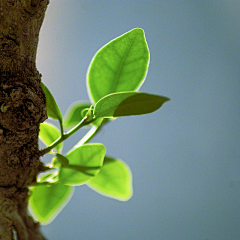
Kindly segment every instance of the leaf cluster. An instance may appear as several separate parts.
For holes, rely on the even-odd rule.
[[[71,105],[63,118],[60,110],[54,98],[48,88],[42,83],[41,83],[46,96],[48,117],[57,120],[60,126],[60,129],[54,125],[47,122],[40,124],[40,131],[39,136],[41,140],[47,147],[41,151],[41,156],[47,153],[54,155],[49,166],[49,170],[39,175],[37,181],[34,185],[30,186],[31,192],[29,203],[29,208],[32,214],[37,220],[43,224],[51,222],[69,201],[74,191],[74,187],[79,185],[86,184],[95,191],[103,195],[122,201],[126,201],[132,197],[132,178],[131,171],[127,164],[119,159],[106,156],[106,149],[104,145],[100,144],[88,143],[93,136],[107,123],[119,117],[147,114],[158,110],[165,102],[170,100],[166,97],[137,91],[143,83],[147,74],[149,63],[150,55],[144,32],[141,28],[136,28],[111,41],[100,49],[93,58],[90,64],[87,75],[87,89],[89,94],[90,102],[84,102],[78,101]],[[63,142],[74,133],[84,126],[90,127],[88,133],[65,155],[62,154]],[[65,129],[71,129],[65,133]]]

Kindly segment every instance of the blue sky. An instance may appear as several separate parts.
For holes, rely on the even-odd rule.
[[[45,235],[51,240],[72,239],[120,240],[124,239],[199,240],[235,240],[240,238],[240,146],[240,125],[239,121],[240,109],[239,105],[240,99],[240,1],[175,1],[151,0],[147,1],[137,0],[130,1],[88,0],[51,0],[41,31],[37,57],[37,67],[43,76],[42,80],[50,88],[63,114],[74,100],[88,100],[86,85],[86,73],[90,62],[97,50],[111,40],[134,28],[139,27],[144,29],[151,55],[148,75],[140,91],[167,96],[172,99],[157,112],[144,116],[120,118],[108,125],[91,141],[103,143],[106,147],[108,155],[122,159],[130,166],[133,174],[134,196],[127,202],[121,202],[99,195],[86,186],[76,187],[74,196],[66,207],[52,223],[42,228]],[[64,148],[64,154],[84,135],[84,129],[66,141]]]

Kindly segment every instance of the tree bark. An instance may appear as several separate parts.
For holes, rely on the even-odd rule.
[[[15,233],[18,240],[39,240],[45,239],[39,229],[39,224],[34,222],[27,212],[27,204],[29,195],[27,186],[36,181],[36,177],[39,172],[46,169],[40,161],[39,153],[38,140],[39,124],[47,118],[46,111],[46,99],[40,83],[41,79],[41,75],[36,68],[36,55],[39,33],[44,17],[49,0],[0,0],[0,239],[7,240],[13,240]]]

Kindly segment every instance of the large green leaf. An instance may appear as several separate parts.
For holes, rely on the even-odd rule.
[[[145,79],[147,73],[150,56],[143,29],[136,28],[113,40],[100,49],[93,58],[88,71],[87,77],[88,91],[93,102],[95,103],[103,97],[111,93],[126,91],[134,91],[139,89]]]
[[[40,123],[40,129],[39,136],[42,142],[47,146],[51,145],[54,141],[58,139],[61,135],[58,129],[55,125],[45,122],[44,123]],[[60,143],[56,146],[53,148],[56,149],[59,153],[61,150],[63,145],[63,141],[62,143]]]
[[[31,195],[29,201],[29,209],[31,213],[37,221],[39,221],[42,225],[48,224],[53,221],[56,217],[66,205],[72,197],[74,188],[73,187],[64,185],[59,183],[55,183],[48,186],[46,185],[42,185],[34,187],[31,188]]]
[[[147,114],[155,111],[161,107],[165,102],[169,100],[168,98],[161,96],[144,93],[138,92],[123,92],[121,93],[116,93],[110,94],[104,97],[97,102],[94,109],[94,114],[96,118],[103,117],[117,117],[134,115],[138,115]]]
[[[132,196],[133,191],[132,188],[132,176],[130,168],[123,162],[119,160],[108,157],[105,157],[103,166],[97,176],[87,183],[88,186],[97,192],[105,196],[116,199],[121,201],[125,201],[129,200]]]
[[[61,167],[59,173],[59,182],[69,185],[80,185],[85,183],[90,180],[95,176],[97,175],[101,168],[102,167],[105,154],[106,150],[103,144],[87,144],[82,146],[81,146],[73,150],[69,153],[66,156],[69,162],[68,166],[64,167]]]
[[[76,125],[82,120],[84,116],[82,115],[82,111],[87,108],[90,108],[91,104],[87,103],[79,102],[79,101],[72,104],[71,104],[66,113],[64,117],[64,126],[67,128],[72,127]]]

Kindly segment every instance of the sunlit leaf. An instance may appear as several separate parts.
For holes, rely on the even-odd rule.
[[[51,169],[51,170],[44,172],[40,173],[37,178],[37,183],[42,183],[47,182],[52,183],[57,181],[58,179],[58,169]]]
[[[88,186],[100,194],[112,198],[122,201],[126,201],[130,199],[132,196],[133,191],[132,188],[132,176],[130,168],[123,162],[117,159],[106,157],[105,157],[103,166],[97,176],[87,183]]]
[[[59,183],[55,183],[48,186],[43,186],[45,185],[33,187],[31,189],[31,195],[29,201],[29,209],[31,213],[37,221],[44,225],[51,223],[66,205],[72,197],[74,189],[73,187],[64,185]]]
[[[94,114],[96,118],[101,117],[117,117],[134,115],[138,115],[147,114],[155,111],[161,107],[165,102],[169,100],[168,98],[161,96],[144,93],[138,92],[123,92],[121,93],[116,93],[110,94],[104,97],[97,102],[94,110]]]
[[[97,175],[101,168],[103,164],[103,160],[105,155],[106,150],[103,144],[87,144],[82,146],[81,146],[73,150],[65,156],[69,160],[69,165],[66,167],[61,167],[59,173],[59,182],[69,185],[80,185],[85,183],[90,180],[95,176]]]
[[[79,101],[72,104],[71,104],[66,113],[64,117],[64,126],[67,128],[72,127],[76,125],[83,119],[84,115],[82,113],[83,110],[89,108],[90,108],[91,104],[90,103],[86,103],[80,102]]]
[[[42,142],[47,146],[51,145],[51,144],[61,136],[60,132],[56,126],[52,124],[45,122],[44,123],[40,123],[40,129],[39,136]],[[60,143],[56,146],[54,147],[58,152],[61,151],[63,145],[63,141],[62,143]]]
[[[87,76],[88,90],[91,99],[95,103],[103,97],[111,93],[117,92],[138,90],[144,81],[147,73],[150,56],[143,29],[136,28],[113,40],[100,49],[93,58],[89,68]]]
[[[62,115],[58,106],[53,96],[47,87],[41,82],[42,87],[46,97],[47,109],[47,113],[48,117],[54,119],[59,120],[59,122],[62,122]]]

